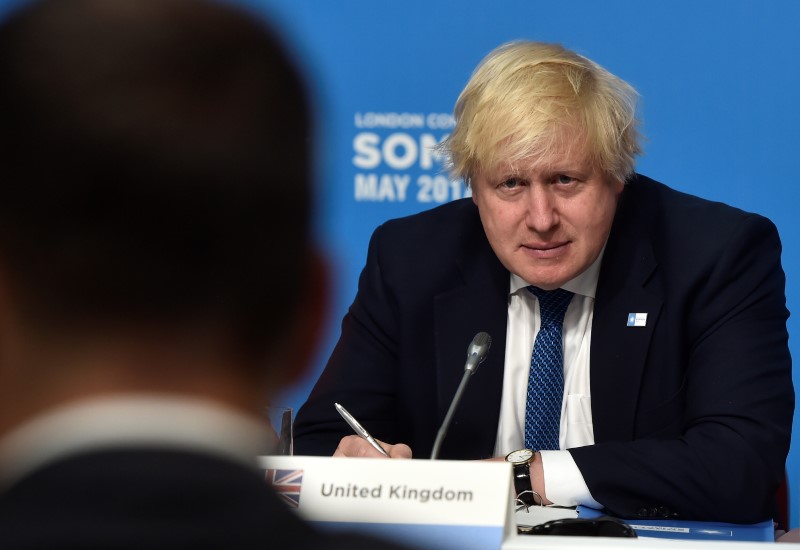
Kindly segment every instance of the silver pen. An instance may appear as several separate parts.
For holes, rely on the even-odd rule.
[[[390,456],[386,451],[369,433],[342,405],[335,403],[335,408],[352,429],[361,437],[371,444],[374,448],[388,458]]]

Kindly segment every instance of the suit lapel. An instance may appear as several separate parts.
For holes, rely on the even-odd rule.
[[[655,218],[656,213],[642,210],[636,199],[635,182],[625,191],[606,248],[598,284],[593,316],[590,367],[590,379],[595,443],[633,439],[635,413],[637,408],[640,383],[652,336],[662,308],[662,298],[644,285],[653,278],[657,265],[647,231],[648,224]],[[628,315],[642,313],[647,315],[645,326],[628,326]]]
[[[475,210],[475,225],[468,229],[471,237],[464,240],[468,243],[457,262],[461,279],[454,284],[454,288],[435,296],[435,328],[438,410],[437,426],[442,422],[463,375],[467,349],[472,339],[478,332],[485,331],[492,337],[492,345],[487,357],[473,376],[456,412],[440,453],[440,458],[486,458],[493,455],[502,393],[509,275],[490,248]]]

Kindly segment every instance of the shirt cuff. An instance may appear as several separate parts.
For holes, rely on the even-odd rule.
[[[568,451],[557,451],[540,451],[542,463],[545,488],[545,493],[548,499],[556,505],[565,506],[574,506],[581,505],[602,510],[603,505],[594,500],[583,477],[572,456]]]

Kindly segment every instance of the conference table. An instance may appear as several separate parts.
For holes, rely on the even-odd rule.
[[[681,540],[639,537],[627,539],[623,538],[582,537],[517,535],[511,537],[502,544],[502,550],[595,550],[613,549],[648,550],[762,550],[770,543],[760,542],[722,541]]]

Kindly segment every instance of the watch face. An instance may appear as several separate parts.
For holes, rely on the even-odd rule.
[[[507,455],[506,460],[512,463],[523,463],[528,461],[534,456],[534,451],[527,449],[521,449],[513,452]]]

